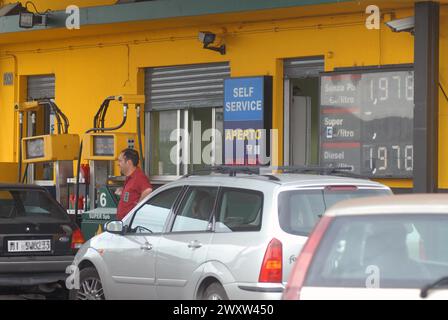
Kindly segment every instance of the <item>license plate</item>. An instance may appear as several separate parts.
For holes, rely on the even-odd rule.
[[[47,252],[51,251],[51,240],[17,240],[13,241],[8,241],[8,252]]]

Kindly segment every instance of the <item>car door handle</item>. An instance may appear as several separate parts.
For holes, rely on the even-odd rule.
[[[151,244],[147,243],[146,243],[139,248],[142,250],[149,251],[153,249],[151,248],[153,248]]]
[[[188,244],[188,248],[195,249],[201,248],[202,246],[202,245],[199,241],[195,240],[196,241],[192,241]]]

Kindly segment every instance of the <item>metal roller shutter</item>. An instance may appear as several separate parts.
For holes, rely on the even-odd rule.
[[[214,63],[212,64],[204,64],[163,67],[150,68],[146,69],[145,78],[146,111],[159,110],[182,109],[196,107],[217,107],[222,106],[224,93],[224,79],[230,77],[230,68],[228,63]]]
[[[324,59],[320,57],[314,57],[316,58],[296,59],[288,59],[284,60],[284,77],[287,79],[295,78],[299,78],[318,77],[320,72],[324,72]]]
[[[48,99],[55,99],[55,75],[40,75],[38,76],[28,76],[27,86],[28,92],[27,91],[28,101],[29,101],[47,98]]]

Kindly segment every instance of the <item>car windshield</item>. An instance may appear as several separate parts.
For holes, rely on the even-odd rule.
[[[333,188],[307,190],[294,190],[281,192],[278,199],[279,213],[279,220],[282,230],[288,233],[297,235],[308,236],[324,212],[333,205],[341,201],[354,198],[369,197],[373,196],[390,195],[391,191],[387,189],[362,189],[354,187],[335,187]]]
[[[32,190],[28,189],[26,190],[0,190],[0,219],[10,219],[19,220],[24,218],[28,219],[39,219],[39,221],[47,220],[50,221],[55,219],[58,220],[67,220],[69,219],[62,209],[55,201],[51,199],[48,193],[40,190]]]
[[[388,215],[350,216],[336,218],[330,226],[320,244],[310,267],[305,285],[313,287],[398,288],[420,288],[443,277],[448,276],[448,251],[446,247],[448,240],[448,216],[419,214],[421,215]]]

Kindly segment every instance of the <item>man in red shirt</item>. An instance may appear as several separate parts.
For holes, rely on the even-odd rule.
[[[118,161],[122,174],[126,176],[126,180],[122,189],[117,190],[117,195],[120,195],[120,199],[117,211],[117,219],[122,220],[137,204],[142,199],[152,192],[153,188],[149,180],[142,170],[138,167],[139,159],[139,155],[137,151],[133,149],[125,149],[119,154]]]

